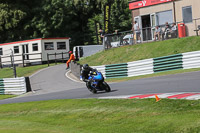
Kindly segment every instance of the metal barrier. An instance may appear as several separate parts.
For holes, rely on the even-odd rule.
[[[104,78],[106,73],[105,66],[106,65],[101,65],[103,66],[92,66],[92,68],[96,69],[104,75]]]
[[[20,65],[20,63],[23,67],[28,66],[34,64],[42,64],[44,62],[43,55],[42,53],[37,53],[29,54],[25,53],[27,54],[18,54],[11,56],[13,55],[7,56],[0,56],[0,68],[11,66],[12,66],[12,61],[13,57],[14,59],[13,63],[16,65]],[[56,65],[58,61],[59,62],[63,62],[62,63],[67,60],[69,59],[69,55],[68,52],[63,52],[59,53],[55,53],[51,54],[47,53],[47,57],[46,61],[48,64],[49,67],[50,62],[55,62]]]
[[[27,66],[32,63],[39,62],[41,65],[42,59],[42,53],[35,53],[33,54],[18,54],[11,56],[13,55],[5,56],[0,56],[0,67],[2,68],[6,66],[12,65],[12,63],[17,64],[22,64],[23,68],[25,66]],[[12,59],[14,59],[13,63],[12,60]]]
[[[116,34],[106,34],[104,38],[105,45],[105,49],[107,49],[117,47],[128,45],[132,45],[147,42],[151,42],[157,40],[159,41],[164,40],[175,38],[179,37],[176,30],[174,34],[173,34],[169,31],[165,31],[165,25],[161,25],[159,26],[161,30],[160,33],[160,37],[159,39],[156,35],[155,37],[155,27],[147,27],[143,28],[138,31],[129,31],[119,32]]]
[[[113,78],[118,77],[116,78],[123,77],[127,77],[128,75],[128,64],[126,63],[121,63],[123,64],[119,64],[107,65],[105,67],[105,74],[106,78]]]
[[[142,60],[131,62],[128,63],[128,77],[130,77],[142,75],[150,74],[154,73],[153,68],[153,59],[145,59],[147,60]]]
[[[171,70],[180,69],[184,68],[182,66],[182,54],[178,54],[174,55],[166,56],[162,57],[152,59],[154,60],[153,64],[154,68],[153,67],[154,72],[161,72]]]
[[[28,77],[22,77],[18,78],[6,78],[0,79],[0,94],[11,94],[18,95],[23,94],[27,92],[31,91],[31,89],[30,82]]]
[[[178,38],[179,31],[178,30],[178,24],[181,23],[185,23],[182,21],[179,22],[177,22],[175,26],[176,28],[177,29],[173,31],[171,30],[166,30],[166,29],[165,25],[157,25],[159,26],[161,30],[159,36],[160,37],[156,36],[155,35],[156,26],[150,27],[149,26],[143,27],[143,28],[136,31],[127,31],[119,32],[111,34],[106,34],[104,38],[104,43],[105,49],[106,49],[123,46],[128,45],[133,45],[135,44],[148,42],[157,41],[167,40],[169,39]],[[192,23],[188,23],[184,24],[186,25],[186,36],[193,36],[197,35],[198,37],[200,30],[200,18],[196,18],[198,19],[193,19],[193,21]],[[172,26],[172,23],[169,23],[170,26]]]
[[[181,54],[178,54],[166,56],[155,58],[142,60],[131,62],[119,64],[106,65],[100,66],[93,66],[91,67],[95,68],[103,74],[105,78],[112,78],[131,77],[135,76],[151,74],[161,72],[173,70],[182,69],[200,68],[200,51],[192,51],[194,52],[189,52]]]
[[[161,72],[168,71],[172,70],[183,69],[200,68],[200,51],[192,51],[194,52],[189,52],[181,54],[172,55],[155,58],[148,59],[136,61],[125,63],[108,65],[96,66],[91,66],[91,67],[96,69],[103,74],[106,79],[112,78],[131,77],[135,76],[151,74]],[[78,79],[80,76],[81,75],[77,75]]]
[[[55,53],[51,54],[47,53],[47,59],[48,67],[50,65],[50,61],[51,63],[52,61],[56,63],[54,64],[57,64],[57,62],[61,61],[62,63],[67,60],[69,59],[69,52],[63,52],[61,53]],[[49,57],[53,56],[55,58],[52,59]],[[61,57],[58,56],[61,55]],[[63,56],[66,55],[68,56]]]
[[[200,51],[193,51],[195,52],[191,52],[183,53],[183,69],[199,68],[200,68]]]

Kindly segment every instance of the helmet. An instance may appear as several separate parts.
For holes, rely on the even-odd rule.
[[[73,51],[69,51],[69,54],[73,53],[71,52]]]
[[[83,67],[83,69],[88,69],[89,67],[89,65],[88,64],[84,64]]]

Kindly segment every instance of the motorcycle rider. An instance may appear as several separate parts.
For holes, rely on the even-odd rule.
[[[88,77],[89,79],[89,73],[91,72],[92,73],[96,71],[97,70],[90,67],[89,66],[88,64],[84,64],[81,71],[82,80],[87,83],[85,84],[90,87],[88,88],[91,88],[92,90],[91,83],[93,81],[91,78],[89,81]]]
[[[86,82],[86,85],[90,92],[91,91],[93,93],[97,93],[97,91],[100,91],[105,90],[106,92],[110,92],[111,90],[109,86],[104,80],[104,78],[102,74],[100,73],[102,72],[98,72],[97,69],[94,69],[90,67],[89,66],[88,64],[84,64],[81,71],[81,76],[83,81]],[[91,76],[91,77],[89,80],[88,78]]]
[[[88,64],[84,64],[82,68],[81,74],[83,82],[84,81],[85,82],[89,82],[89,78],[88,80],[89,76],[90,71],[91,72],[95,72],[97,70],[90,67],[89,66]]]

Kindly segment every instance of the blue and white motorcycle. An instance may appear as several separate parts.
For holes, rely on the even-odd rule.
[[[96,91],[104,91],[109,92],[111,91],[110,87],[104,80],[104,78],[101,72],[98,72],[96,69],[96,71],[89,74],[89,78],[88,79],[92,82],[86,82],[86,86],[90,92],[94,93],[94,94],[98,92]]]

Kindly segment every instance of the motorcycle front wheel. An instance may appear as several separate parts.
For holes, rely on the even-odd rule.
[[[88,82],[86,82],[86,86],[90,92],[93,92],[91,93],[96,94],[97,92],[97,90],[91,86]]]

